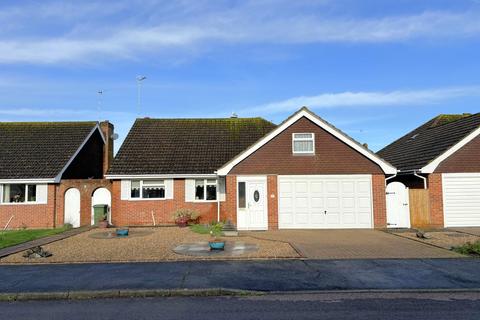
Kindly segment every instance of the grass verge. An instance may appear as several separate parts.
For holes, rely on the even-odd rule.
[[[62,228],[50,229],[32,229],[16,230],[0,231],[0,249],[12,246],[33,240],[53,235],[61,233],[69,229],[68,227],[60,227]]]
[[[458,253],[468,255],[480,257],[480,241],[475,241],[477,242],[471,243],[469,242],[461,246],[455,247],[452,248],[452,250]]]

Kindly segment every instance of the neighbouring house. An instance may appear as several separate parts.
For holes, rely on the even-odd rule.
[[[100,123],[96,122],[6,122],[0,123],[0,226],[2,230],[6,225],[9,229],[20,228],[52,228],[68,223],[75,227],[92,224],[92,204],[110,205],[110,196],[111,182],[102,178],[113,159],[113,125],[105,121]]]
[[[182,207],[194,209],[201,214],[202,221],[229,220],[240,230],[261,230],[283,228],[386,228],[385,177],[397,174],[394,167],[366,148],[307,109],[303,108],[277,126],[261,118],[181,119],[137,119],[116,156],[106,177],[112,180],[112,223],[118,225],[145,225],[173,223],[173,212]]]
[[[391,188],[399,192],[404,187],[410,189],[410,196],[406,199],[405,206],[410,205],[410,215],[413,227],[430,227],[434,228],[468,226],[480,226],[480,113],[474,114],[442,114],[432,119],[384,148],[377,153],[399,169],[398,175],[389,180],[388,190],[391,184],[397,185]]]

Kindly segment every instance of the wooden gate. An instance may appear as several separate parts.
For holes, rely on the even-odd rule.
[[[410,214],[411,226],[414,228],[424,228],[430,226],[431,223],[430,218],[429,193],[429,189],[409,189]]]

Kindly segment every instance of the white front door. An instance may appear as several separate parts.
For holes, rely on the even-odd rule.
[[[410,221],[409,198],[409,192],[403,183],[399,182],[392,182],[387,185],[386,190],[386,199],[387,221],[387,228],[410,228]]]
[[[71,224],[74,229],[80,227],[80,191],[75,188],[71,188],[66,191],[64,199],[64,224]]]
[[[239,177],[237,180],[237,228],[240,230],[268,230],[268,225],[267,196],[266,177]]]

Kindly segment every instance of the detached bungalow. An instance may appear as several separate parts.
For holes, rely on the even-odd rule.
[[[462,114],[440,115],[432,119],[379,151],[379,155],[400,169],[398,175],[389,180],[387,191],[390,186],[398,192],[406,187],[410,189],[410,197],[405,204],[410,200],[410,213],[413,227],[443,227],[480,226],[480,113],[475,114]],[[393,187],[394,182],[397,187]]]
[[[385,175],[393,175],[397,172],[394,167],[307,109],[302,108],[278,126],[261,118],[189,119],[137,119],[119,151],[107,175],[107,179],[112,179],[112,223],[118,225],[144,225],[173,223],[172,213],[178,208],[192,208],[200,213],[203,221],[220,220],[229,220],[241,230],[261,230],[283,228],[384,228],[386,224]]]
[[[68,223],[75,227],[91,224],[92,202],[109,204],[110,182],[102,179],[113,157],[113,125],[107,122],[8,122],[0,123],[0,227],[17,228],[27,227],[32,228],[47,228],[59,226]]]

